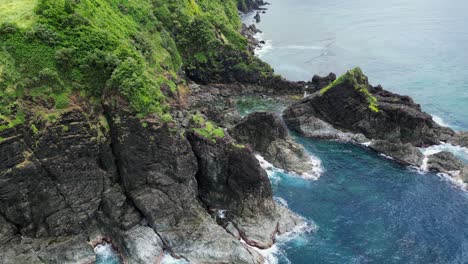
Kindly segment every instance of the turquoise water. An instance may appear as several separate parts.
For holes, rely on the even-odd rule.
[[[280,249],[276,256],[280,263],[461,263],[468,263],[468,193],[444,177],[433,174],[421,174],[409,168],[400,166],[361,147],[337,143],[299,138],[299,142],[321,159],[325,171],[317,181],[308,180],[277,171],[271,175],[275,194],[287,201],[288,207],[316,224],[317,230],[285,243],[280,243]]]
[[[387,90],[412,96],[427,111],[455,129],[468,131],[468,2],[460,0],[390,0],[386,1],[364,0],[272,0],[258,27],[264,32],[259,36],[268,42],[258,53],[261,58],[271,64],[279,74],[294,80],[308,80],[314,74],[343,73],[349,68],[360,66],[375,85],[381,83]],[[446,177],[430,173],[425,174],[397,164],[357,146],[300,138],[296,138],[311,153],[319,158],[325,171],[316,182],[277,171],[271,174],[275,195],[285,200],[290,208],[316,224],[317,230],[287,242],[280,242],[276,256],[279,263],[454,263],[468,263],[468,193]],[[465,149],[456,153],[467,161],[468,153]],[[251,21],[251,15],[245,17],[245,21]]]
[[[468,131],[468,0],[388,0],[382,1],[368,0],[272,0],[267,12],[258,26],[263,32],[261,38],[269,42],[259,54],[261,58],[271,64],[277,73],[294,80],[310,80],[313,74],[326,74],[333,72],[340,74],[353,67],[360,66],[375,85],[380,84],[392,91],[412,96],[427,112],[437,115],[454,128]],[[244,19],[251,23],[253,14]]]
[[[382,84],[386,89],[411,96],[428,112],[439,117],[455,129],[468,130],[468,0],[389,0],[385,1],[365,0],[271,0],[272,4],[259,25],[264,32],[261,37],[269,42],[258,55],[273,66],[277,72],[290,79],[299,80],[311,79],[312,74],[343,73],[349,68],[360,66],[366,73],[373,84]],[[288,241],[279,240],[278,248],[273,255],[279,263],[307,264],[390,263],[407,264],[447,263],[456,264],[468,263],[468,193],[446,178],[431,173],[425,174],[398,165],[358,146],[300,138],[296,139],[321,160],[324,172],[316,182],[278,171],[271,173],[275,196],[285,199],[289,208],[315,223],[317,230]],[[114,260],[101,258],[97,264],[115,264]],[[267,104],[258,104],[256,109],[271,109]],[[457,154],[468,157],[468,153],[464,150]],[[245,21],[250,21],[252,16],[247,16]]]

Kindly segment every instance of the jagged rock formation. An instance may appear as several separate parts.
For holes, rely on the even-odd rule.
[[[189,141],[183,136],[176,123],[166,123],[152,119],[140,120],[130,111],[126,101],[117,96],[111,96],[104,101],[103,108],[94,108],[78,99],[52,121],[34,113],[50,111],[40,105],[30,104],[34,112],[28,113],[28,126],[11,128],[1,132],[0,153],[1,160],[0,185],[0,252],[2,263],[83,263],[93,261],[95,256],[91,244],[106,238],[119,248],[127,263],[151,263],[162,256],[165,247],[175,256],[184,258],[195,263],[218,263],[227,261],[237,263],[262,263],[262,256],[239,241],[240,236],[251,245],[263,248],[272,246],[274,234],[285,232],[302,223],[301,219],[273,202],[270,182],[250,149],[236,147],[238,143],[228,136],[214,143],[193,132],[188,133]],[[217,223],[215,214],[218,209],[227,211],[230,227]],[[239,237],[229,234],[237,232]]]
[[[369,148],[389,156],[402,163],[418,166],[422,165],[424,156],[418,148],[447,142],[463,145],[465,140],[464,133],[456,133],[449,128],[443,127],[435,123],[430,115],[422,111],[420,106],[407,96],[403,96],[386,91],[381,86],[373,87],[369,84],[367,77],[357,68],[352,70],[325,86],[329,82],[333,79],[333,75],[324,78],[314,77],[313,83],[320,88],[309,96],[291,106],[284,111],[283,116],[286,123],[291,129],[307,137],[330,139],[358,143],[364,143],[371,142]],[[441,166],[434,166],[431,168],[440,171],[445,171]]]
[[[348,72],[331,84],[287,109],[284,113],[284,117],[287,124],[300,133],[303,129],[306,118],[312,116],[330,124],[335,128],[346,132],[361,133],[369,139],[380,139],[403,144],[408,143],[419,146],[438,144],[444,135],[451,135],[455,133],[449,129],[441,127],[434,122],[429,114],[421,111],[421,107],[413,102],[410,97],[398,95],[384,90],[380,87],[373,87],[369,85],[367,77],[358,68]]]
[[[254,112],[246,117],[234,127],[230,130],[230,134],[242,143],[251,145],[253,149],[261,154],[267,160],[279,168],[301,174],[311,172],[314,166],[311,161],[310,157],[302,146],[292,140],[289,136],[287,128],[278,115],[270,112]]]

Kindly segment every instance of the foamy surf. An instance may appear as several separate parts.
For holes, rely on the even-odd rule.
[[[465,161],[465,162],[468,161],[468,148],[456,145],[453,145],[449,143],[443,143],[441,144],[432,146],[425,148],[420,148],[420,149],[426,157],[443,151],[447,151],[452,153],[456,156]]]
[[[261,167],[266,171],[270,179],[273,183],[277,183],[280,179],[279,173],[286,173],[289,175],[293,175],[301,178],[313,180],[318,180],[321,175],[323,174],[324,170],[321,163],[321,160],[311,155],[310,158],[313,165],[313,169],[309,172],[299,174],[292,172],[286,171],[282,169],[276,167],[272,164],[264,159],[265,158],[257,153],[255,156],[259,162]]]
[[[259,32],[254,35],[254,38],[258,40],[259,41],[264,41],[265,43],[255,48],[254,52],[257,57],[261,58],[266,54],[270,52],[274,49],[271,40],[264,40],[263,37],[264,36],[263,33]]]
[[[190,262],[189,262],[184,259],[178,259],[173,257],[169,252],[165,252],[161,262],[161,264],[190,264]]]
[[[275,240],[275,244],[271,247],[267,249],[261,249],[253,247],[249,245],[242,239],[241,242],[250,248],[255,250],[261,254],[264,258],[266,264],[278,264],[280,260],[286,263],[291,263],[287,258],[283,247],[286,243],[294,241],[297,244],[301,244],[306,245],[307,241],[306,235],[309,233],[314,232],[319,228],[313,223],[310,223],[305,221],[303,225],[297,226],[289,232],[280,235],[276,235]]]
[[[432,115],[432,118],[434,122],[441,126],[445,127],[449,127],[451,126],[447,123],[440,117],[436,115]]]

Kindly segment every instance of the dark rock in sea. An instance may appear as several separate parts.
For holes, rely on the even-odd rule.
[[[304,120],[311,116],[318,118],[338,129],[346,132],[361,133],[370,139],[380,139],[403,144],[409,143],[415,146],[422,146],[438,144],[442,135],[447,133],[447,129],[443,129],[433,121],[430,115],[422,111],[419,105],[415,104],[410,97],[398,95],[384,90],[380,87],[373,87],[369,85],[367,77],[357,68],[349,71],[332,83],[288,108],[283,114],[286,122],[292,129],[300,133],[304,134],[301,126]]]
[[[404,144],[398,143],[392,143],[388,141],[384,140],[373,140],[369,147],[371,149],[385,155],[393,158],[397,161],[403,164],[419,166],[423,164],[424,155],[419,149],[408,143]]]
[[[238,124],[230,130],[230,134],[241,143],[251,145],[253,149],[261,154],[267,160],[279,168],[298,173],[304,173],[312,171],[313,167],[310,157],[302,146],[295,142],[289,137],[287,128],[278,115],[270,112],[254,112],[246,117]]]
[[[254,17],[256,23],[260,23],[261,22],[261,18],[260,13],[257,12],[255,16]]]
[[[427,165],[429,170],[448,173],[449,172],[462,170],[464,166],[463,162],[452,153],[447,151],[443,151],[429,156],[428,157]]]

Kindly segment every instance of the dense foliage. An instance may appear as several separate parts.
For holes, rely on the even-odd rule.
[[[78,93],[82,96],[98,99],[110,92],[118,92],[128,100],[132,108],[141,116],[152,114],[164,116],[168,108],[166,99],[168,94],[177,94],[178,86],[184,84],[183,71],[189,77],[200,82],[212,82],[247,81],[257,81],[259,74],[265,77],[271,74],[271,69],[247,52],[247,41],[239,32],[241,25],[237,10],[238,0],[56,0],[4,0],[0,5],[0,106],[1,128],[14,126],[24,119],[18,98],[27,97],[34,100],[52,101],[54,109],[66,108],[71,94]],[[9,10],[20,10],[13,16]]]

